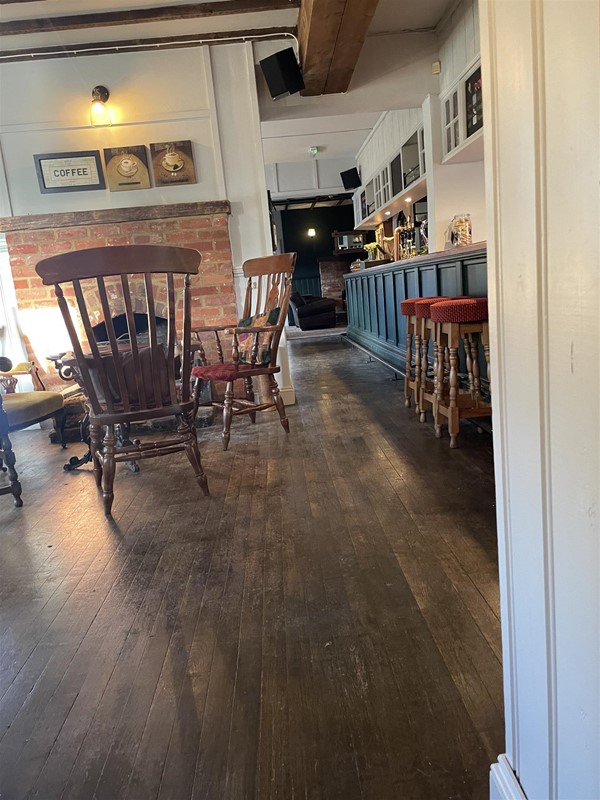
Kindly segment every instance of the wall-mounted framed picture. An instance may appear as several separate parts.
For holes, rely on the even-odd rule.
[[[60,153],[40,154],[33,156],[41,193],[49,193],[79,191],[86,191],[106,188],[99,150]]]
[[[465,80],[465,101],[466,123],[466,139],[483,127],[482,77],[481,76],[481,68],[480,66]]]
[[[147,156],[147,151],[145,145],[134,145],[128,147],[104,149],[104,157],[106,168],[106,181],[111,192],[151,188]]]
[[[150,144],[151,157],[156,186],[164,186],[196,183],[196,176],[191,141],[173,141],[175,142],[154,143]]]

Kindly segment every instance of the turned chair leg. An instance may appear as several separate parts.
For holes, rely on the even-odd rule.
[[[255,397],[254,393],[253,388],[252,378],[248,377],[249,378],[244,378],[245,394],[246,400],[251,402],[255,402]],[[252,424],[255,424],[256,420],[256,412],[252,411],[248,415]]]
[[[285,405],[276,380],[271,373],[269,376],[269,383],[274,402],[279,415],[281,424],[285,431],[285,432],[289,434],[289,422],[286,415]]]
[[[101,442],[101,430],[100,426],[90,424],[89,428],[90,440],[90,450],[92,458],[93,470],[95,481],[98,488],[101,488],[102,478],[102,467],[97,455],[98,450]]]
[[[14,503],[16,507],[23,507],[23,502],[21,498],[22,490],[15,467],[16,459],[8,433],[0,434],[0,448],[3,452],[10,482],[10,486],[14,499]],[[1,408],[0,413],[4,413]]]
[[[226,383],[226,388],[224,397],[223,418],[223,430],[222,434],[223,448],[226,452],[228,448],[233,411],[233,382],[230,381]]]
[[[116,446],[115,429],[115,425],[107,425],[103,443],[102,476],[102,491],[105,516],[111,516],[111,511],[114,498],[113,487],[116,467],[115,458]]]
[[[178,431],[181,435],[187,435],[184,442],[185,452],[187,457],[193,469],[198,484],[206,496],[210,495],[207,478],[202,467],[200,452],[197,439],[197,432],[193,420],[193,414],[188,417],[181,415],[177,415]]]

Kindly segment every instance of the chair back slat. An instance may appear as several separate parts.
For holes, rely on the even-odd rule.
[[[128,277],[127,275],[121,275],[121,284],[125,309],[128,332],[134,368],[136,387],[139,400],[142,407],[147,407],[147,401],[140,360],[135,320]]]
[[[190,275],[197,275],[201,257],[197,250],[172,246],[131,245],[120,247],[106,247],[67,253],[40,261],[35,268],[45,285],[53,285],[69,334],[83,383],[94,415],[158,410],[190,401],[191,347],[191,300]],[[184,283],[181,397],[178,391],[175,369],[178,339],[177,328],[177,307],[174,274],[183,274]],[[81,338],[60,285],[67,282],[72,283],[82,331]],[[96,337],[108,340],[105,346],[99,345]],[[125,322],[129,341],[124,340]],[[166,286],[166,305],[162,305]],[[104,319],[96,322],[97,315]],[[94,285],[89,291],[88,282]]]
[[[278,346],[286,320],[291,290],[291,284],[296,258],[296,253],[286,253],[248,260],[243,265],[243,273],[247,280],[243,317],[247,318],[253,313],[260,316],[279,307],[278,320],[273,326],[273,330],[264,336],[264,349],[269,350],[271,366],[276,364]],[[256,336],[251,349],[251,363],[255,363],[258,356],[258,336]]]
[[[262,309],[261,304],[263,284],[263,280],[264,276],[261,275],[256,277],[257,285],[257,290],[255,296],[255,303],[254,314],[256,315],[260,314]]]
[[[102,409],[99,399],[94,386],[78,335],[72,320],[70,311],[61,287],[56,284],[55,291],[59,307],[63,317],[73,348],[74,353],[86,388],[86,392],[91,406],[94,413],[100,413]]]
[[[126,412],[131,410],[130,402],[122,364],[122,353],[120,353],[107,294],[105,282],[103,277],[97,277],[97,285],[111,351],[118,387],[120,397]]]
[[[161,387],[160,383],[158,343],[156,325],[154,293],[152,282],[152,275],[149,273],[144,273],[144,281],[146,297],[149,338],[149,343],[150,365],[152,380],[152,390],[154,398],[154,405],[160,406],[160,395]]]
[[[167,361],[168,365],[175,364],[175,359],[176,326],[175,315],[175,295],[174,278],[172,273],[167,273],[167,305],[168,321],[167,344]],[[176,387],[174,370],[168,369],[169,389],[172,403],[176,403],[177,399]]]
[[[91,352],[94,371],[98,376],[108,411],[113,413],[114,409],[112,398],[108,377],[106,373],[105,364],[101,356],[92,326],[90,320],[86,302],[80,280],[74,280],[73,285],[81,319]]]
[[[183,338],[181,379],[182,383],[181,388],[182,402],[189,401],[191,388],[190,384],[191,378],[191,354],[190,350],[191,334],[191,282],[190,275],[186,274],[184,278],[184,283],[183,304],[184,308],[183,321]]]

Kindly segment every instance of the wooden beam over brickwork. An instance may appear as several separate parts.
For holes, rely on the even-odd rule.
[[[300,56],[306,89],[301,94],[310,96],[345,92],[348,88],[379,0],[302,0],[299,21],[299,36]]]

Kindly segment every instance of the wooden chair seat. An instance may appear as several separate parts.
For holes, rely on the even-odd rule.
[[[9,431],[12,432],[45,420],[53,416],[63,408],[63,398],[61,393],[49,391],[20,392],[3,395],[3,406],[8,418]]]
[[[231,381],[264,374],[274,374],[280,371],[280,367],[258,366],[231,363],[221,363],[203,366],[196,366],[192,368],[192,377],[208,381]]]

